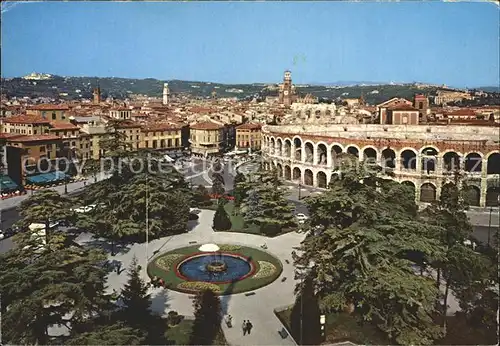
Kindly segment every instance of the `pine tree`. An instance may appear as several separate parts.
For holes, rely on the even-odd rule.
[[[192,331],[190,338],[190,345],[212,345],[216,337],[219,332],[222,319],[221,303],[219,298],[212,290],[208,290],[199,291],[194,298],[193,302],[195,318]]]
[[[291,332],[296,342],[300,345],[317,345],[321,343],[321,339],[320,308],[310,279],[306,279],[296,292],[296,300],[291,312]]]
[[[366,165],[353,163],[349,168],[343,170],[340,178],[335,180],[325,194],[307,200],[311,225],[322,225],[323,231],[313,237],[307,237],[302,244],[300,255],[294,255],[295,266],[311,269],[312,283],[323,310],[342,310],[348,307],[365,320],[369,321],[385,332],[392,343],[405,344],[431,344],[442,334],[434,319],[437,289],[429,279],[414,274],[407,253],[413,251],[421,252],[428,258],[435,257],[444,250],[432,237],[440,228],[430,224],[417,215],[413,196],[405,187],[378,174],[378,170],[365,170]],[[297,278],[303,278],[303,273],[297,273]]]
[[[121,295],[124,306],[122,313],[124,320],[130,325],[136,327],[142,327],[141,329],[147,329],[150,321],[151,314],[150,309],[151,303],[147,284],[140,278],[140,266],[138,265],[137,258],[134,256],[128,271],[129,278],[121,292]]]
[[[126,326],[122,323],[115,323],[117,324],[110,325],[98,326],[93,330],[74,335],[64,342],[69,345],[141,345],[147,340],[142,336],[140,331]]]
[[[200,185],[195,189],[194,194],[194,201],[195,205],[199,207],[203,207],[211,204],[209,193],[205,186],[204,185]]]
[[[236,207],[240,206],[244,200],[247,194],[248,190],[245,183],[246,181],[245,175],[241,173],[237,173],[237,174],[234,179],[234,195],[235,199],[234,203]]]
[[[231,229],[232,225],[230,220],[224,207],[225,203],[219,202],[216,212],[214,215],[213,224],[213,229],[217,231],[227,231]]]

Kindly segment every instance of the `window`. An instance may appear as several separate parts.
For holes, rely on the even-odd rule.
[[[136,140],[139,140],[139,135],[137,135],[136,138]]]
[[[149,146],[149,142],[147,141],[145,141],[145,147],[148,148]]]
[[[57,113],[52,113],[52,120],[56,120],[57,119],[56,114]]]
[[[42,154],[43,153],[46,151],[46,147],[44,146],[40,146],[39,150]]]

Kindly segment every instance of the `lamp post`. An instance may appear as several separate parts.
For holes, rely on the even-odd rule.
[[[321,316],[320,314],[320,320],[321,332],[321,336],[322,340],[325,340],[326,332],[325,328],[326,326],[326,315],[322,314]]]
[[[298,196],[299,201],[301,198],[301,188],[302,186],[300,181],[298,187],[299,187]]]
[[[492,213],[493,209],[494,208],[490,207],[489,217],[488,234],[487,243],[489,247],[490,245],[491,233],[491,229]]]

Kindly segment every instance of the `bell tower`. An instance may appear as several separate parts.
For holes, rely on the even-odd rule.
[[[168,104],[169,90],[168,83],[164,83],[163,90],[163,105],[167,105]]]
[[[101,92],[99,84],[98,84],[96,88],[93,89],[93,103],[96,104],[100,104],[101,100]]]
[[[288,107],[293,103],[294,99],[295,89],[292,83],[291,71],[287,70],[284,73],[284,77],[283,82],[280,86],[279,91],[279,102],[287,107]]]

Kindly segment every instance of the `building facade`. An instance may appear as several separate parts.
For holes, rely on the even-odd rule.
[[[260,150],[261,146],[261,141],[262,135],[261,131],[262,125],[253,123],[246,123],[236,127],[236,147],[239,149],[245,149]]]
[[[190,126],[190,135],[191,151],[193,154],[205,157],[221,153],[224,148],[224,140],[225,136],[224,131],[225,127],[222,124],[210,121],[205,121]]]
[[[341,162],[343,153],[353,155],[362,160],[371,160],[394,173],[393,179],[413,187],[417,202],[431,202],[439,198],[442,185],[452,181],[457,169],[465,176],[469,191],[471,206],[497,206],[500,190],[500,162],[498,126],[463,126],[369,125],[329,125],[328,127],[311,125],[306,129],[301,126],[267,126],[262,129],[263,140],[262,147],[265,169],[278,169],[278,174],[286,180],[310,186],[326,188],[335,174],[334,170]]]

